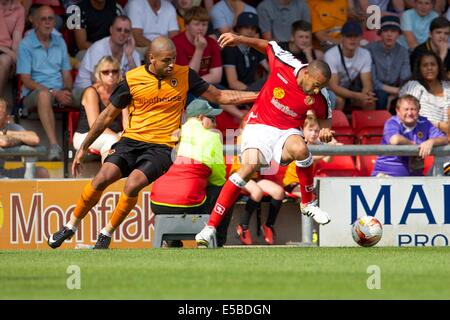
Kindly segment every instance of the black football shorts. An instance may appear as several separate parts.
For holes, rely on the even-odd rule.
[[[141,171],[146,175],[149,183],[151,183],[161,176],[169,169],[172,164],[172,148],[162,144],[153,144],[122,137],[119,141],[112,146],[107,157],[106,157],[105,162],[109,162],[117,165],[120,169],[123,177],[127,177],[135,168]]]

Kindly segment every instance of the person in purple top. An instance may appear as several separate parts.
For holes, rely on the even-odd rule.
[[[426,118],[419,115],[420,105],[418,100],[413,95],[406,95],[399,98],[396,107],[397,115],[392,117],[385,123],[383,136],[381,144],[385,145],[389,144],[394,145],[417,145],[419,152],[419,156],[415,157],[401,156],[378,156],[371,176],[419,176],[423,175],[424,161],[425,157],[430,155],[431,151],[434,146],[445,145],[448,143],[446,135],[439,130]]]

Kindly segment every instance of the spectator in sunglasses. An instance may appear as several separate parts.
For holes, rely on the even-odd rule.
[[[140,65],[140,60],[139,55],[135,50],[135,43],[132,35],[131,34],[131,22],[129,18],[125,16],[119,16],[115,18],[110,30],[111,35],[93,43],[89,48],[81,62],[78,74],[75,81],[75,94],[74,92],[75,99],[79,98],[84,89],[92,85],[92,78],[95,65],[97,65],[101,58],[105,56],[112,56],[120,63],[120,72],[122,76],[128,71]]]
[[[74,149],[78,150],[85,139],[90,128],[109,102],[109,98],[116,87],[121,80],[120,65],[116,58],[109,56],[105,56],[99,61],[94,70],[94,77],[95,81],[90,87],[86,88],[82,96],[81,102],[82,106],[80,110],[80,117],[77,129],[73,138]],[[89,148],[101,154],[102,162],[107,155],[112,145],[119,140],[119,137],[123,127],[122,123],[128,119],[128,108],[122,109],[122,117],[117,117],[112,123],[94,142]]]

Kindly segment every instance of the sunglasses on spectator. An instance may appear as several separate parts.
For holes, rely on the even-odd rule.
[[[113,69],[111,70],[103,70],[101,71],[102,75],[106,75],[104,76],[108,75],[113,74],[111,75],[116,75],[120,72],[119,71],[118,69]]]
[[[117,32],[122,33],[122,32],[128,34],[132,31],[130,29],[122,28],[115,28],[115,29]]]
[[[43,22],[46,21],[54,21],[55,19],[55,17],[53,16],[43,16],[45,17],[40,17],[39,20]]]

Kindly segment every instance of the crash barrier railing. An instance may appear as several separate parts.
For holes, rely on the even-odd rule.
[[[36,164],[38,157],[47,155],[47,148],[43,146],[32,147],[24,145],[19,146],[4,148],[0,148],[0,157],[5,158],[7,157],[18,156],[22,157],[22,161],[24,162],[26,170],[25,169],[25,174],[24,178],[28,179],[32,179],[36,177]]]

